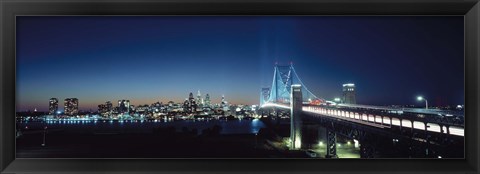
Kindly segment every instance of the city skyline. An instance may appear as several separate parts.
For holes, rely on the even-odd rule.
[[[463,104],[464,97],[463,60],[463,17],[450,16],[436,17],[429,16],[351,17],[318,16],[304,17],[194,17],[166,16],[148,17],[35,17],[23,16],[17,18],[17,111],[31,110],[35,107],[41,110],[48,110],[48,100],[53,97],[62,101],[66,98],[79,98],[79,110],[95,110],[99,103],[127,98],[135,105],[172,101],[180,103],[192,92],[199,90],[204,94],[209,93],[213,103],[219,103],[222,95],[232,104],[258,104],[261,87],[270,87],[275,62],[286,64],[293,62],[302,81],[314,95],[330,100],[342,95],[341,84],[354,82],[357,86],[357,100],[359,104],[423,104],[415,100],[417,95],[426,96],[432,105],[445,104]]]
[[[186,100],[188,100],[188,96],[183,100],[181,101],[165,100],[161,100],[153,101],[149,103],[143,103],[135,102],[135,98],[134,100],[130,99],[121,99],[105,100],[102,104],[102,102],[97,104],[96,108],[89,108],[83,107],[83,109],[82,110],[81,104],[79,104],[79,111],[84,111],[93,110],[95,111],[99,109],[98,106],[107,102],[111,102],[115,108],[117,106],[115,101],[127,100],[132,101],[134,102],[130,102],[130,105],[134,105],[136,107],[140,106],[149,105],[149,106],[157,102],[163,103],[164,105],[168,105],[168,102],[172,101],[176,104],[182,104]],[[28,110],[32,111],[37,108],[37,112],[46,112],[53,113],[49,111],[51,110],[50,105],[52,99],[60,99],[62,98],[58,98],[52,97],[54,98],[50,98],[49,103],[45,104],[48,106],[44,109],[43,105],[40,107],[32,107],[32,109],[25,110],[23,111],[28,111]],[[63,113],[65,108],[63,103],[56,105],[56,109],[53,109]],[[210,103],[213,105],[222,103],[222,95],[218,99],[212,100],[208,100],[213,103]],[[230,104],[237,105],[256,105],[254,104],[236,103],[232,103]],[[204,95],[202,95],[202,99],[206,99],[206,95],[212,96],[208,93]],[[62,102],[67,99],[74,98],[76,97],[68,97],[70,98],[66,98],[63,100],[59,100],[62,101]],[[78,99],[78,103],[82,103],[80,99]],[[228,103],[227,97],[225,97],[225,99]],[[16,111],[19,112],[24,112],[22,111]]]

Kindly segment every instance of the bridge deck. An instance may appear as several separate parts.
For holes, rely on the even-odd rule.
[[[302,111],[317,114],[320,116],[332,117],[334,118],[356,123],[384,129],[396,126],[442,133],[459,136],[464,136],[463,116],[454,116],[446,117],[444,112],[437,112],[433,110],[402,108],[400,109],[385,107],[370,106],[364,105],[347,105],[343,104],[338,106],[308,106],[310,105],[303,106]],[[286,109],[290,109],[290,106],[284,104],[266,103],[261,107],[272,107]],[[393,114],[388,111],[403,111],[401,112],[397,112]],[[456,120],[460,117],[463,119]]]

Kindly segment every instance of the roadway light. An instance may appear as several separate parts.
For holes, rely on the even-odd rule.
[[[428,103],[427,99],[423,98],[422,96],[418,96],[417,99],[419,101],[425,100],[426,105],[425,108],[426,109],[428,109]]]

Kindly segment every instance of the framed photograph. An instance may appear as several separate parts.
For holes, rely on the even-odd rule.
[[[40,173],[63,172],[83,173],[126,172],[138,173],[161,172],[173,173],[250,172],[327,172],[331,173],[354,172],[397,172],[478,173],[478,123],[479,8],[478,1],[407,2],[398,0],[373,2],[285,1],[269,2],[249,1],[245,2],[145,1],[6,1],[1,3],[2,21],[1,130],[1,170],[6,173],[36,172]]]

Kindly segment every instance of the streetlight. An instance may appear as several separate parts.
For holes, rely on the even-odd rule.
[[[341,102],[341,99],[339,98],[334,98],[334,101],[337,102]]]
[[[46,146],[46,134],[47,126],[44,127],[43,138],[43,143],[41,145],[42,147]]]
[[[257,136],[258,132],[256,133],[255,134],[255,148],[257,148],[258,140],[257,141]]]
[[[424,98],[422,96],[418,96],[417,99],[419,101],[425,100],[426,106],[425,108],[428,109],[428,101]]]

